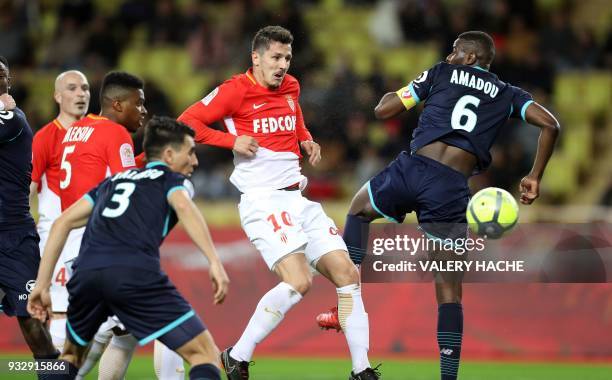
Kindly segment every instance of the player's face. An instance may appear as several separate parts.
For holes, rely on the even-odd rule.
[[[460,39],[456,39],[453,44],[453,49],[451,53],[447,56],[446,61],[447,63],[461,65],[471,65],[475,61],[476,57],[475,53],[474,53],[472,44]]]
[[[186,135],[184,141],[179,150],[172,149],[172,156],[168,159],[172,162],[168,162],[169,166],[172,171],[180,173],[190,178],[195,168],[198,166],[198,161],[195,152],[195,143],[193,137]]]
[[[9,70],[4,64],[0,62],[0,94],[4,94],[7,93],[10,85],[10,75]]]
[[[62,78],[55,95],[56,100],[58,103],[60,108],[60,112],[64,112],[74,117],[79,118],[86,114],[89,106],[90,96],[90,90],[88,82],[84,75],[77,73],[68,73]]]
[[[290,44],[284,44],[276,41],[272,41],[268,49],[262,53],[257,51],[252,52],[253,69],[255,77],[260,84],[271,89],[278,88],[281,84],[285,75],[289,68],[292,57],[292,48]]]
[[[147,111],[144,105],[145,99],[143,89],[138,89],[130,92],[126,99],[121,102],[123,107],[122,118],[121,124],[125,126],[130,132],[134,132],[144,125],[144,120],[147,114]]]

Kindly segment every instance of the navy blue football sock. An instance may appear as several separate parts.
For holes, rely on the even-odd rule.
[[[357,265],[361,264],[367,251],[367,244],[369,229],[369,222],[358,216],[349,214],[347,216],[343,236],[343,238],[347,246],[350,258]]]
[[[440,366],[441,380],[456,380],[460,361],[463,329],[463,316],[462,305],[458,303],[446,303],[439,305],[438,311],[438,317],[437,338],[440,351]]]
[[[220,370],[215,366],[211,364],[202,364],[191,367],[189,374],[189,380],[221,380],[220,374]]]

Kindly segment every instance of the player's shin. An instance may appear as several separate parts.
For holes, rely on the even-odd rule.
[[[345,334],[351,355],[353,368],[353,373],[358,373],[370,367],[367,353],[369,348],[369,326],[368,315],[365,311],[362,299],[360,285],[356,284],[349,285],[337,288],[338,300],[338,315],[340,324]]]
[[[100,359],[99,374],[99,380],[120,380],[124,378],[129,364],[138,343],[137,339],[130,334],[126,334],[124,335],[114,335],[112,338],[110,343]]]
[[[108,330],[100,331],[95,335],[83,364],[80,368],[77,375],[76,379],[80,380],[84,379],[87,374],[94,368],[99,360],[107,345],[110,341],[113,335],[112,330]]]
[[[262,297],[243,334],[231,351],[230,356],[235,359],[241,361],[250,361],[256,346],[275,329],[282,320],[287,312],[302,299],[302,295],[287,283],[281,282]]]
[[[440,353],[440,366],[441,380],[456,380],[459,366],[462,342],[463,326],[463,316],[462,305],[459,303],[444,303],[439,305],[438,314],[438,319],[437,336]]]
[[[162,343],[156,340],[154,343],[154,367],[157,378],[161,380],[183,380],[185,376],[184,363],[182,358],[178,354],[171,350]]]
[[[369,228],[369,222],[363,218],[356,215],[348,214],[346,220],[343,236],[343,240],[345,241],[351,260],[357,265],[361,264],[366,253],[367,243]]]

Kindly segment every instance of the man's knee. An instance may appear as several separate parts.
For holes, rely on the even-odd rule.
[[[334,270],[332,275],[334,284],[338,287],[346,286],[352,284],[359,284],[360,280],[359,272],[354,264],[350,263],[341,266]]]
[[[298,292],[302,295],[305,295],[310,289],[312,285],[312,276],[309,274],[302,274],[304,275],[295,276],[288,281],[285,281],[288,283]]]

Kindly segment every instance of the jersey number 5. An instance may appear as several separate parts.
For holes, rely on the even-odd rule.
[[[464,130],[470,133],[474,128],[477,122],[477,117],[476,113],[467,107],[468,104],[473,106],[478,107],[480,103],[480,99],[474,96],[470,95],[463,95],[457,102],[453,110],[451,117],[451,128],[456,129]],[[466,120],[463,122],[461,121]]]
[[[65,189],[69,186],[71,179],[71,165],[69,161],[67,161],[67,156],[72,153],[73,153],[75,149],[75,145],[70,146],[66,146],[63,151],[61,163],[60,170],[65,170],[66,174],[63,180],[60,181],[60,189]]]
[[[113,195],[110,201],[118,204],[118,207],[114,208],[107,207],[103,210],[102,215],[108,218],[114,218],[118,217],[124,213],[129,205],[130,201],[129,198],[134,191],[136,184],[129,182],[124,182],[117,185],[115,189],[116,191]]]

